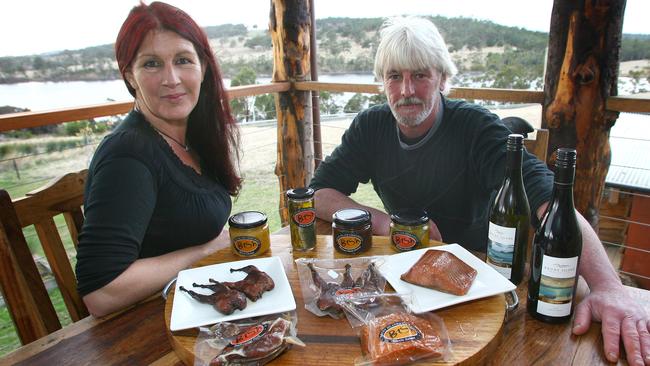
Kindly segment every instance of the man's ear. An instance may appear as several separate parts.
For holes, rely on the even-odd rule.
[[[446,83],[447,79],[445,75],[441,75],[441,79],[439,87],[439,90],[443,93],[446,88]]]

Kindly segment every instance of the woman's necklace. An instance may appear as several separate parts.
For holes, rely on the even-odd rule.
[[[159,129],[157,128],[152,124],[150,124],[157,132],[167,137],[184,149],[184,150],[188,152],[190,151],[190,147],[189,144],[184,144],[182,143],[178,140]]]
[[[161,134],[167,137],[184,149],[187,152],[189,152],[191,148],[190,148],[189,144],[184,144],[182,143],[178,140],[159,129],[155,127],[152,123],[149,122],[150,126],[156,131]],[[134,107],[134,110],[139,113],[142,114],[139,107],[138,108],[137,103]]]

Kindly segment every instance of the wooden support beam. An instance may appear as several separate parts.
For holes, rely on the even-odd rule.
[[[650,113],[650,99],[632,96],[624,97],[610,96],[612,97],[607,98],[607,102],[606,104],[607,110],[614,111],[636,113]]]
[[[311,101],[310,92],[293,89],[277,94],[276,100],[278,143],[278,153],[275,172],[279,179],[280,195],[280,215],[283,225],[288,224],[288,214],[285,193],[288,189],[307,186],[313,175],[314,167],[314,152]],[[310,45],[311,11],[308,0],[271,0],[270,30],[273,45],[274,63],[272,82],[289,82],[294,83],[308,81],[310,77]]]
[[[305,82],[295,82],[295,89],[298,90],[309,91],[307,90],[316,91],[342,92],[363,93],[372,93],[377,94],[381,93],[379,84],[354,84],[336,83],[320,82],[309,81]]]
[[[114,102],[71,108],[64,108],[60,109],[35,112],[24,112],[2,115],[0,115],[0,132],[18,129],[36,127],[86,119],[97,117],[98,114],[105,115],[114,115],[127,113],[133,107],[133,100],[126,102]]]
[[[519,90],[490,88],[464,88],[452,88],[449,95],[450,98],[487,100],[517,103],[542,103],[544,99],[544,93],[540,91]]]
[[[607,111],[606,101],[608,97],[617,94],[617,80],[625,0],[578,0],[572,1],[554,0],[551,22],[548,56],[545,80],[542,127],[549,130],[549,148],[547,161],[551,162],[558,147],[573,147],[577,149],[578,155],[574,193],[576,207],[595,228],[598,223],[598,211],[610,160],[609,132],[619,113]]]
[[[244,97],[259,95],[271,93],[285,92],[291,90],[291,84],[288,82],[276,82],[269,84],[261,84],[241,86],[231,87],[227,89],[227,93],[229,100],[237,98]]]
[[[53,110],[30,112],[23,112],[0,115],[0,132],[26,128],[37,127],[100,117],[117,115],[128,113],[131,109],[133,105],[133,101],[123,101],[121,102],[114,102],[70,108],[64,108]],[[283,92],[290,90],[291,84],[288,82],[277,82],[270,84],[262,84],[233,87],[226,89],[227,94],[229,99],[272,93]]]

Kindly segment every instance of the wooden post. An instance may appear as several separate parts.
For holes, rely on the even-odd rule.
[[[600,202],[610,162],[609,132],[619,113],[606,111],[606,97],[617,95],[617,80],[625,0],[554,0],[551,22],[548,56],[545,80],[542,127],[549,130],[549,146],[547,159],[549,163],[555,158],[554,153],[558,147],[573,147],[577,149],[578,157],[574,190],[576,208],[583,214],[593,227],[597,227]]]
[[[278,144],[276,168],[275,172],[279,179],[280,193],[280,216],[284,226],[288,223],[285,193],[288,189],[306,186],[313,175],[314,168],[313,131],[311,110],[310,93],[296,90],[292,87],[289,91],[278,93],[276,100]],[[287,81],[291,82],[308,81],[310,73],[310,32],[311,22],[309,0],[271,0],[270,29],[273,44],[274,60],[273,82]]]

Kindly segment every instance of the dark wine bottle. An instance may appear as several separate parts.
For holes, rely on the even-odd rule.
[[[523,136],[518,134],[510,134],[507,139],[506,148],[506,165],[504,178],[501,186],[490,209],[488,239],[486,262],[515,285],[520,283],[524,275],[530,220],[530,210],[523,182],[522,171]]]
[[[531,273],[529,281],[527,305],[528,312],[536,319],[550,323],[560,323],[568,321],[572,316],[575,305],[575,292],[578,276],[578,268],[582,247],[582,236],[575,211],[573,197],[573,186],[575,173],[576,149],[560,148],[557,152],[555,167],[554,187],[549,205],[540,225],[534,236],[531,263]]]

